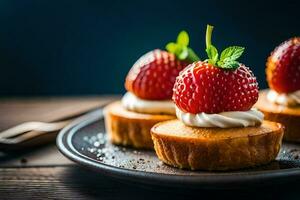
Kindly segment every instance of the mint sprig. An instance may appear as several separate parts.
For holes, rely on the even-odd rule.
[[[213,29],[213,26],[209,25],[207,25],[206,34],[206,50],[208,57],[209,58],[205,61],[217,67],[221,68],[234,70],[234,69],[238,68],[239,64],[240,63],[236,60],[243,54],[245,48],[244,47],[236,46],[232,46],[228,47],[222,51],[220,57],[218,51],[216,47],[212,45],[211,40],[212,33]]]
[[[191,62],[199,61],[200,59],[190,47],[188,47],[189,43],[189,37],[187,32],[186,31],[182,31],[178,34],[176,42],[171,42],[166,45],[166,48],[168,52],[175,54],[176,57],[180,60],[185,60]]]

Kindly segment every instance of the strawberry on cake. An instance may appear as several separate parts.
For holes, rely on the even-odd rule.
[[[123,97],[121,101],[115,102],[107,106],[105,110],[105,118],[106,128],[112,143],[127,146],[131,146],[137,148],[153,148],[153,143],[151,138],[150,131],[153,125],[159,122],[175,118],[175,107],[172,101],[172,89],[179,72],[185,68],[189,63],[200,60],[189,46],[189,38],[187,32],[183,31],[178,35],[176,43],[169,43],[166,47],[167,51],[157,49],[149,52],[138,59],[129,72],[126,78],[125,85],[127,92]]]
[[[255,106],[264,113],[266,119],[282,123],[286,128],[284,136],[284,140],[296,142],[300,142],[300,37],[295,37],[284,42],[277,47],[272,53],[268,59],[266,66],[266,71],[267,79],[270,89],[264,90],[260,92],[260,98]]]
[[[276,158],[280,148],[283,132],[283,126],[277,122],[263,121],[264,115],[256,109],[252,108],[258,98],[258,84],[256,79],[251,70],[243,64],[240,63],[236,60],[242,55],[244,48],[236,46],[227,47],[219,56],[217,49],[211,43],[212,26],[208,25],[206,35],[206,51],[209,59],[202,61],[197,61],[187,66],[180,74],[177,78],[173,90],[173,100],[175,104],[176,114],[178,119],[162,122],[155,125],[151,130],[152,137],[156,153],[160,160],[171,166],[195,170],[199,169],[210,170],[224,170],[237,169],[259,165],[268,163]]]

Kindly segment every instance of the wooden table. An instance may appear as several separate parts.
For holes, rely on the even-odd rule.
[[[177,191],[159,188],[145,188],[120,182],[100,174],[89,171],[66,159],[57,149],[54,143],[40,147],[14,152],[0,152],[0,199],[97,199],[137,199],[141,200],[146,199],[178,199],[182,200],[190,197],[194,199],[220,199],[225,197],[243,199],[252,198],[259,199],[260,196],[264,199],[298,199],[299,183],[290,184],[257,189],[255,188],[249,188],[245,190],[204,190],[199,187],[199,191],[189,192],[177,190]],[[0,123],[3,128],[4,126],[3,122],[10,123],[18,118],[16,108],[16,104],[21,105],[24,99],[16,100],[11,101],[5,100],[0,101],[0,114],[6,106],[6,112],[10,112],[10,115],[0,115]],[[46,105],[44,99],[33,99],[32,101],[38,104],[42,101]],[[68,102],[70,98],[60,100]],[[89,98],[83,98],[82,101],[87,100],[88,102]],[[101,101],[106,98],[99,97]],[[10,110],[7,108],[15,108]]]

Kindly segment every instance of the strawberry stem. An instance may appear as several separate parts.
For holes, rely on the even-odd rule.
[[[213,26],[209,25],[207,25],[206,34],[206,50],[205,50],[207,54],[209,59],[208,58],[207,62],[213,65],[216,65],[218,61],[219,57],[218,50],[211,44],[211,40],[212,36]]]
[[[211,41],[212,37],[212,32],[214,27],[211,25],[207,25],[206,34],[206,52],[208,57],[205,61],[208,63],[220,68],[227,69],[231,69],[233,70],[237,68],[240,64],[237,60],[242,54],[244,50],[244,47],[235,46],[231,46],[222,51],[220,57],[217,48],[213,45]]]
[[[211,42],[212,32],[214,27],[210,25],[207,25],[206,34],[206,48],[209,48],[211,46]]]

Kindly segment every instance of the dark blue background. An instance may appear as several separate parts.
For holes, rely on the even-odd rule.
[[[155,48],[163,48],[168,41],[175,40],[177,33],[183,28],[190,33],[192,47],[204,58],[204,43],[205,27],[208,22],[215,26],[213,38],[214,44],[221,49],[229,45],[240,45],[246,47],[246,52],[240,60],[250,67],[258,77],[261,89],[266,87],[264,70],[266,58],[274,47],[284,40],[300,34],[300,8],[299,1],[249,1],[235,0],[220,1],[212,0],[207,1],[173,0],[166,1],[160,0],[138,1],[74,1],[68,0],[52,1],[30,0],[20,1],[9,0],[0,2],[0,65],[1,69],[0,96],[17,95],[54,95],[119,93],[124,92],[123,83],[127,72],[138,57],[146,52]]]

